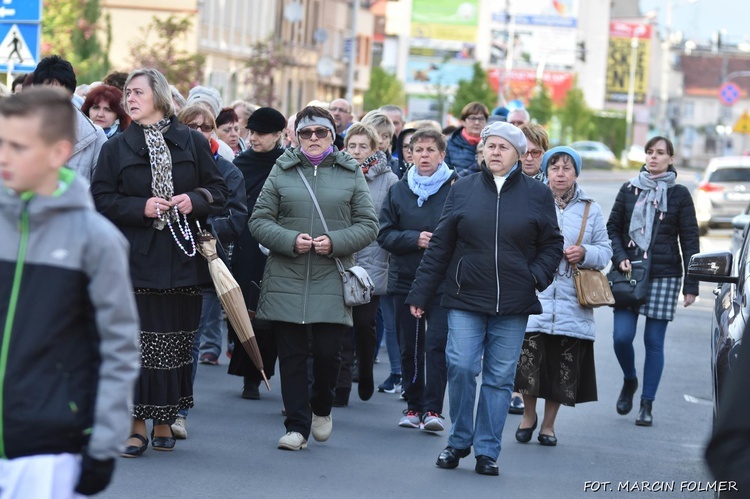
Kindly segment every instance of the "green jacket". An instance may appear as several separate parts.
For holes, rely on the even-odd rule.
[[[249,224],[250,232],[257,241],[270,250],[263,277],[257,315],[261,319],[301,324],[320,323],[332,323],[352,325],[352,310],[344,304],[341,277],[337,270],[333,256],[340,258],[346,269],[354,264],[354,253],[368,246],[377,236],[378,220],[365,178],[356,161],[344,152],[334,151],[318,167],[314,167],[299,149],[290,149],[280,156],[268,177],[254,208]],[[313,251],[303,254],[294,253],[294,242],[300,233],[306,233],[314,238],[324,234],[332,241],[332,254],[320,257]],[[296,170],[299,165],[316,195],[330,231],[325,232],[310,195]]]

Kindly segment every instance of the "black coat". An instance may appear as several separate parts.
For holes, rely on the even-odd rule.
[[[544,184],[522,174],[520,164],[508,175],[499,195],[491,172],[483,165],[480,174],[463,177],[456,181],[447,198],[443,214],[422,261],[406,302],[424,309],[440,283],[446,282],[441,305],[445,308],[503,315],[542,313],[542,307],[534,290],[542,291],[550,285],[563,254],[563,238],[559,230],[552,193]]]
[[[242,232],[246,227],[249,216],[246,201],[246,191],[243,175],[235,165],[218,154],[215,159],[219,170],[227,186],[228,192],[227,202],[221,214],[209,217],[208,221],[213,233],[221,244],[217,246],[221,258],[227,263],[226,253],[230,245],[236,242]]]
[[[134,287],[161,289],[208,284],[210,280],[205,260],[198,254],[190,258],[178,247],[168,227],[158,231],[153,225],[154,219],[144,217],[144,211],[147,200],[152,197],[151,186],[152,177],[144,131],[137,123],[132,123],[125,131],[104,143],[93,177],[91,190],[97,209],[120,229],[130,244],[130,270]],[[172,172],[175,195],[185,193],[190,197],[193,209],[187,220],[195,233],[195,219],[205,225],[207,216],[221,213],[227,198],[227,187],[212,156],[208,142],[200,132],[190,130],[172,116],[170,128],[163,134],[170,153],[173,165]],[[190,243],[181,241],[186,249],[190,250]],[[174,231],[180,237],[178,229]]]
[[[251,310],[256,310],[258,301],[261,281],[267,258],[261,251],[257,240],[252,236],[246,223],[235,246],[232,257],[232,271],[243,292],[247,307]],[[239,169],[243,176],[246,190],[245,194],[248,212],[251,213],[267,177],[279,156],[284,152],[284,148],[277,148],[269,152],[259,153],[251,149],[246,150],[235,158],[234,165]]]
[[[681,277],[686,270],[691,256],[699,251],[699,233],[692,196],[685,186],[677,184],[668,190],[667,208],[652,246],[648,253],[651,259],[650,276],[655,278],[674,277]],[[633,261],[643,259],[642,252],[637,246],[628,247],[631,238],[628,233],[635,203],[638,197],[630,183],[626,181],[619,190],[607,223],[607,230],[612,243],[613,256],[612,261],[616,269],[625,258]],[[699,282],[686,277],[683,286],[683,294],[699,295]],[[656,225],[660,212],[657,211],[654,223]],[[670,166],[670,172],[675,170]]]
[[[418,196],[411,191],[408,185],[407,174],[391,187],[385,200],[380,215],[380,229],[377,241],[380,246],[390,253],[387,290],[388,294],[406,295],[409,291],[419,265],[425,251],[417,245],[420,232],[434,232],[442,213],[444,204],[453,181],[458,178],[454,171],[451,176],[438,191],[427,199],[420,208],[417,204]]]

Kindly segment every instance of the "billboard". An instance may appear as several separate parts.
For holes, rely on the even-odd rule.
[[[412,0],[411,37],[438,40],[449,40],[476,43],[478,20],[478,6],[479,0]]]
[[[437,85],[457,85],[460,80],[470,80],[473,75],[473,64],[476,62],[474,52],[476,44],[470,43],[440,41],[414,40],[409,49],[409,54],[407,62],[407,83],[417,83]]]
[[[528,104],[530,98],[534,96],[537,87],[536,70],[532,69],[517,68],[511,70],[506,81],[506,72],[504,68],[495,68],[488,71],[488,79],[493,89],[498,90],[501,80],[509,87],[506,97],[507,101],[519,99]],[[562,104],[568,92],[573,88],[575,77],[574,72],[560,71],[545,71],[542,78],[542,82],[554,103],[558,106]]]
[[[648,90],[648,74],[651,37],[651,26],[645,23],[612,21],[610,25],[610,36],[607,69],[606,92],[606,101],[626,103],[628,99],[630,80],[631,64],[634,64],[635,73],[634,94],[634,103],[642,104],[646,102]],[[633,52],[632,43],[637,40],[636,59],[632,59]]]

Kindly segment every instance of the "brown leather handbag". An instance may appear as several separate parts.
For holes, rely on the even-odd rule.
[[[607,276],[600,270],[578,268],[578,264],[573,264],[572,269],[574,282],[577,294],[579,305],[586,308],[593,308],[614,305],[615,300],[611,290]],[[583,239],[587,220],[591,202],[589,201],[586,205],[579,235],[576,246],[580,246]]]

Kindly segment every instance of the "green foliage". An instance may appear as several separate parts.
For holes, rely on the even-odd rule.
[[[364,110],[370,110],[377,109],[386,104],[392,104],[400,106],[404,106],[406,102],[405,92],[402,84],[395,75],[388,72],[381,67],[375,66],[371,71],[370,85],[363,98]]]
[[[626,149],[625,141],[626,135],[626,120],[624,114],[619,114],[607,113],[603,115],[595,115],[593,118],[593,129],[595,130],[586,137],[589,140],[593,140],[605,143],[618,157],[621,151]]]
[[[531,117],[538,123],[542,125],[545,125],[549,123],[555,111],[553,102],[546,87],[542,84],[536,93],[529,101],[527,109]]]
[[[109,22],[101,23],[101,9],[99,0],[43,0],[44,16],[42,27],[42,39],[41,48],[42,56],[57,54],[69,61],[74,69],[79,83],[89,83],[103,78],[109,70],[109,62],[108,55],[111,37],[111,29]],[[100,40],[101,33],[106,42],[103,48]]]
[[[149,67],[157,69],[165,76],[169,83],[175,85],[180,92],[186,95],[190,88],[202,82],[202,67],[205,60],[203,55],[189,52],[180,48],[183,44],[191,27],[192,21],[190,17],[180,17],[172,15],[163,20],[154,16],[151,23],[144,29],[142,38],[131,46],[131,57],[133,61],[133,67]]]
[[[560,121],[562,132],[562,143],[568,143],[584,139],[596,132],[595,125],[593,120],[594,114],[585,101],[582,90],[576,86],[569,91],[562,105],[557,111],[556,115]]]
[[[450,111],[453,116],[459,117],[463,108],[468,104],[472,102],[479,102],[485,104],[490,111],[495,107],[497,100],[497,95],[490,85],[486,73],[478,62],[473,65],[473,74],[470,81],[461,80],[458,85]]]

